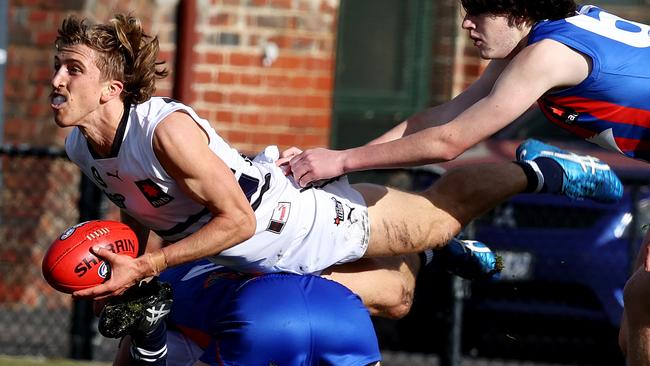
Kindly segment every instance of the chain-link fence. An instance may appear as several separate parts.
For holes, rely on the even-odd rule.
[[[65,158],[64,152],[59,149],[37,149],[25,147],[3,147],[0,151],[0,327],[0,354],[11,355],[36,355],[48,357],[67,357],[78,352],[72,344],[74,322],[73,316],[77,317],[88,306],[81,302],[74,303],[70,296],[55,291],[43,280],[41,272],[41,259],[53,240],[68,227],[80,221],[81,176],[79,170]],[[106,359],[114,345],[108,340],[87,333],[77,343],[87,342],[95,351],[96,357]],[[81,316],[92,323],[94,317],[85,316]],[[82,328],[95,329],[95,326],[82,326]]]

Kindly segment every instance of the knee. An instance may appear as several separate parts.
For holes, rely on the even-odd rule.
[[[381,302],[376,304],[368,304],[367,306],[370,311],[371,315],[389,319],[400,319],[406,316],[410,312],[413,302],[414,295],[412,290],[407,288],[407,286],[402,286],[400,291],[393,291],[385,296],[383,298]]]

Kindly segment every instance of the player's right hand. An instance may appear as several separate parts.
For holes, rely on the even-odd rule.
[[[290,167],[294,178],[301,187],[306,187],[315,182],[337,177],[344,174],[343,153],[339,151],[320,148],[316,148],[307,150],[293,157],[290,161]]]
[[[293,146],[285,150],[280,153],[280,158],[276,161],[276,165],[281,168],[286,176],[288,176],[292,174],[290,163],[290,161],[293,157],[302,153],[302,149]]]
[[[111,269],[111,276],[105,283],[89,288],[77,291],[72,294],[74,298],[88,298],[96,300],[101,300],[109,297],[121,295],[129,288],[150,274],[144,273],[143,257],[134,258],[124,255],[120,255],[112,252],[100,246],[94,246],[91,250],[95,255],[108,263]]]

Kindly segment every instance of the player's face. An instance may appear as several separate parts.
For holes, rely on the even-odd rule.
[[[55,56],[54,61],[55,72],[52,79],[52,92],[50,96],[51,107],[53,111],[55,122],[61,127],[87,124],[97,112],[100,105],[102,93],[106,88],[108,83],[103,78],[95,62],[95,51],[84,45],[75,45],[61,48]]]
[[[524,39],[530,30],[530,26],[510,24],[508,18],[502,15],[484,14],[472,15],[466,14],[462,23],[462,28],[468,31],[470,38],[478,49],[481,58],[486,59],[501,59],[512,58],[521,47],[526,45]]]

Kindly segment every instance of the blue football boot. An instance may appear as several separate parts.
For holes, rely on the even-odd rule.
[[[623,193],[623,184],[617,176],[611,169],[609,165],[594,157],[576,154],[542,142],[534,139],[528,139],[518,146],[516,153],[517,161],[532,160],[541,157],[547,157],[557,162],[563,169],[563,175],[562,194],[574,199],[581,199],[588,198],[597,202],[612,203],[619,201]]]
[[[491,249],[481,242],[472,240],[462,240],[454,238],[445,247],[433,251],[433,256],[431,264],[433,269],[440,270],[445,270],[450,273],[469,280],[484,279],[497,279],[503,267],[502,258],[495,254]]]

